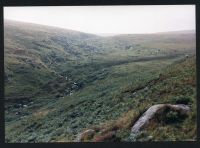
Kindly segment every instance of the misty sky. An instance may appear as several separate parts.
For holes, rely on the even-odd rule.
[[[188,30],[195,29],[195,5],[167,5],[163,6],[159,5],[157,6],[82,6],[42,7],[4,7],[4,19],[8,19],[27,22],[46,25],[51,26],[55,26],[84,32],[97,34],[106,33],[122,34],[141,33],[150,33],[171,31],[184,30]]]

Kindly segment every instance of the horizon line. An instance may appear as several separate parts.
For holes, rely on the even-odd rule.
[[[33,25],[37,25],[45,27],[50,27],[54,28],[67,30],[70,31],[74,31],[82,33],[91,34],[98,36],[105,37],[113,36],[122,35],[146,35],[144,34],[148,35],[152,34],[167,33],[174,32],[189,31],[196,31],[196,28],[190,29],[173,30],[165,31],[154,32],[138,33],[115,33],[111,32],[105,33],[101,32],[97,33],[93,33],[77,30],[72,29],[68,28],[61,27],[57,26],[42,24],[33,22],[29,22],[18,20],[4,18],[4,24],[6,20],[7,21],[12,21],[14,22],[28,24]]]

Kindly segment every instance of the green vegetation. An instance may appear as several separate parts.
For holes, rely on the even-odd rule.
[[[144,130],[137,140],[144,141],[148,139],[153,140],[194,140],[196,136],[196,86],[195,51],[195,36],[193,32],[182,33],[142,35],[123,35],[106,38],[69,30],[64,30],[56,28],[9,21],[5,20],[5,83],[6,107],[5,114],[6,142],[69,142],[74,140],[78,134],[82,132],[86,129],[94,129],[96,134],[85,137],[83,141],[131,141],[129,136],[131,127],[141,114],[152,105],[160,103],[186,104],[191,106],[191,112],[187,117],[179,122],[179,116],[174,113],[166,113],[166,120],[170,122],[173,118],[174,123],[154,122]],[[182,134],[188,129],[188,134]],[[190,56],[187,59],[185,55]]]
[[[117,139],[120,139],[120,141],[131,141],[130,137],[130,131],[133,124],[141,115],[146,109],[155,104],[166,103],[170,103],[174,104],[177,100],[173,98],[179,98],[178,100],[184,102],[184,104],[187,99],[187,105],[190,101],[191,110],[187,117],[180,115],[176,112],[170,111],[158,118],[157,122],[154,121],[144,130],[141,133],[137,138],[138,141],[173,141],[196,140],[196,124],[197,120],[196,111],[196,72],[195,68],[196,64],[194,56],[191,58],[176,64],[170,65],[167,69],[163,71],[163,75],[145,92],[141,92],[133,98],[139,101],[136,105],[131,102],[131,106],[128,112],[125,113],[118,118],[99,127],[101,131],[105,131],[105,133],[98,132],[97,131],[97,135],[100,133],[102,137],[107,132],[116,131],[117,133]],[[187,87],[188,91],[185,91]],[[95,135],[93,140],[95,141]],[[128,104],[130,105],[130,101]],[[185,97],[181,96],[184,95]]]

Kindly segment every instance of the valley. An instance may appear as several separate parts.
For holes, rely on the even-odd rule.
[[[175,120],[175,123],[153,122],[150,126],[146,127],[136,139],[136,141],[153,141],[196,140],[196,52],[195,31],[186,31],[150,34],[128,34],[104,37],[80,32],[47,26],[5,20],[4,25],[4,30],[5,84],[5,128],[6,142],[72,142],[76,139],[78,134],[88,129],[92,129],[95,131],[92,136],[85,137],[82,141],[134,141],[130,136],[131,128],[137,119],[151,106],[162,103],[169,103],[173,104],[182,103],[190,106],[191,110],[188,116],[182,120]]]

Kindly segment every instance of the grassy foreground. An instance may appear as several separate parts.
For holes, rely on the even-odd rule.
[[[116,81],[114,76],[110,77],[108,76],[104,79],[97,82],[79,91],[71,96],[62,98],[56,101],[54,100],[48,101],[44,108],[41,104],[37,108],[37,103],[26,108],[22,108],[21,111],[25,115],[18,118],[11,122],[7,122],[6,131],[6,136],[7,142],[32,142],[61,141],[65,142],[74,140],[77,134],[85,129],[95,129],[97,134],[91,139],[84,139],[87,141],[99,141],[99,137],[103,141],[117,140],[120,141],[130,141],[129,137],[131,127],[136,120],[146,109],[152,105],[160,103],[170,103],[174,104],[179,103],[189,104],[191,106],[192,110],[187,118],[183,120],[168,124],[164,123],[154,123],[145,129],[143,134],[137,139],[142,141],[149,140],[195,140],[196,136],[196,76],[195,58],[194,57],[177,62],[165,69],[160,76],[156,68],[153,70],[146,70],[148,64],[154,65],[151,63],[146,63],[128,64],[121,66],[121,69],[125,67],[128,69],[133,66],[143,65],[137,72],[128,70],[129,74],[125,73],[127,77],[121,76],[121,80],[125,81],[124,85],[118,85],[121,84],[119,76]],[[145,90],[142,86],[148,84],[149,81],[155,79],[157,80]],[[106,139],[105,136],[114,131],[116,132],[115,136],[110,139]],[[146,77],[140,77],[144,79],[138,82],[136,81],[141,75],[141,74],[145,68]],[[114,66],[112,69],[114,74],[120,67],[119,67]],[[38,97],[39,100],[38,104],[42,101]],[[136,90],[138,87],[143,89]],[[158,67],[157,63],[154,67]],[[100,89],[102,93],[98,93]],[[9,112],[11,118],[13,117]],[[131,84],[135,81],[134,85]]]

